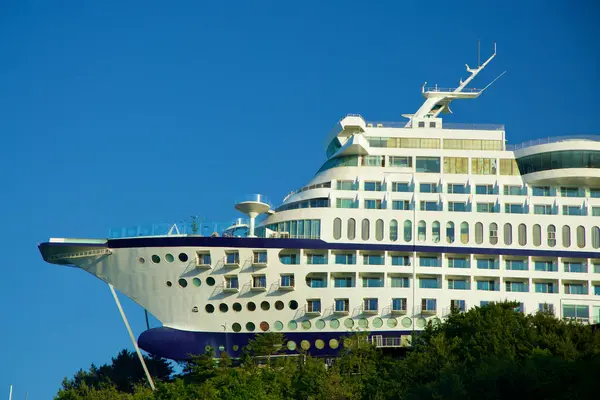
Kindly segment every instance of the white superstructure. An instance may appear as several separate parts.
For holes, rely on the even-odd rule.
[[[378,345],[408,345],[411,332],[421,330],[429,321],[437,323],[455,308],[462,310],[496,301],[515,300],[526,314],[548,309],[560,317],[598,323],[600,316],[600,143],[596,137],[564,137],[510,146],[506,145],[504,126],[452,125],[439,118],[453,100],[477,98],[483,90],[466,90],[466,86],[491,60],[495,55],[475,69],[467,67],[470,76],[455,89],[423,88],[424,105],[404,123],[369,122],[359,115],[347,115],[331,132],[326,142],[327,161],[305,187],[288,195],[280,206],[273,209],[264,199],[254,198],[237,204],[237,209],[250,216],[250,225],[235,225],[222,235],[202,236],[172,227],[167,235],[136,231],[106,240],[54,239],[39,246],[45,259],[53,263],[75,265],[108,282],[157,317],[165,326],[148,330],[139,339],[140,346],[156,354],[177,359],[203,352],[206,346],[235,355],[253,334],[266,331],[284,332],[290,353],[301,347],[322,355],[334,354],[341,345],[340,338],[350,330],[367,330]],[[266,217],[255,229],[254,220],[259,213]],[[231,232],[245,232],[242,238]]]

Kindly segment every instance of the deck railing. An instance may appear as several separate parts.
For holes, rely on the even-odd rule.
[[[518,150],[538,145],[555,143],[571,141],[587,141],[600,142],[600,135],[569,135],[567,136],[558,136],[535,139],[523,142],[518,144],[506,144],[506,149],[511,151]]]

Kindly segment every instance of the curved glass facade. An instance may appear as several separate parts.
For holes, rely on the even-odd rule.
[[[521,174],[557,169],[570,168],[600,168],[600,151],[584,150],[569,150],[565,151],[556,151],[543,153],[522,157],[516,160]]]

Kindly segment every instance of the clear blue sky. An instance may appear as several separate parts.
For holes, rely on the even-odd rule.
[[[305,185],[324,160],[323,140],[334,123],[346,113],[360,113],[367,119],[400,120],[400,113],[412,113],[421,105],[420,86],[425,82],[456,86],[466,63],[476,64],[477,39],[481,40],[482,58],[488,55],[494,40],[498,41],[498,57],[474,83],[478,88],[506,69],[507,73],[478,100],[453,103],[452,122],[505,123],[510,143],[537,137],[573,133],[600,134],[598,119],[600,84],[600,13],[593,1],[487,1],[289,2],[126,2],[118,1],[56,2],[0,1],[0,93],[1,267],[0,292],[2,360],[0,367],[0,399],[14,383],[15,398],[48,399],[56,392],[62,379],[93,363],[102,364],[131,343],[106,285],[80,270],[44,264],[35,245],[52,237],[104,237],[110,228],[140,223],[178,221],[194,214],[221,221],[238,217],[232,203],[242,194],[259,192],[279,202],[288,191]],[[142,308],[121,296],[137,336],[145,329]]]

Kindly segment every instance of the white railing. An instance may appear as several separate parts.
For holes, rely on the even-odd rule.
[[[88,250],[76,252],[56,254],[48,257],[48,261],[53,261],[67,259],[83,258],[108,254],[113,254],[110,250],[106,248],[101,248],[103,249],[98,249]]]
[[[567,136],[560,136],[550,137],[535,139],[527,141],[517,144],[510,145],[506,145],[506,150],[512,150],[510,151],[518,150],[538,145],[547,144],[570,141],[587,141],[600,142],[600,135],[571,135]]]

